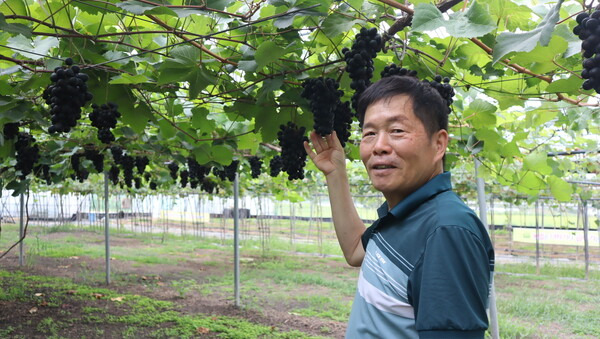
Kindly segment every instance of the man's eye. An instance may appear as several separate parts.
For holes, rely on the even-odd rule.
[[[365,133],[364,133],[362,137],[364,138],[375,135],[375,133],[373,132],[367,132]]]
[[[392,133],[402,133],[405,131],[401,129],[394,129],[393,128]]]

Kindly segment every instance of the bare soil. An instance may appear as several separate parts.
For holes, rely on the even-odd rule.
[[[344,338],[346,322],[333,321],[294,314],[293,310],[301,306],[291,298],[283,302],[274,302],[263,298],[265,293],[256,292],[260,309],[235,306],[231,295],[201,293],[195,290],[186,292],[183,297],[169,282],[184,279],[195,279],[200,286],[207,278],[229,274],[232,269],[232,258],[210,249],[195,249],[191,259],[188,252],[184,260],[176,255],[172,255],[173,264],[161,264],[141,265],[135,262],[120,260],[111,260],[111,285],[105,285],[105,260],[81,256],[76,256],[69,258],[55,258],[36,256],[26,265],[19,267],[16,249],[0,261],[0,268],[9,271],[20,271],[27,275],[32,275],[69,278],[74,282],[100,288],[106,288],[120,293],[146,296],[158,300],[168,301],[180,306],[182,314],[197,314],[238,317],[282,331],[297,330],[310,335],[332,338]],[[20,329],[12,333],[15,337],[34,338],[44,338],[49,336],[39,331],[40,321],[49,317],[57,321],[63,321],[65,317],[80,318],[85,316],[84,311],[86,307],[103,307],[109,315],[119,315],[120,310],[113,307],[114,303],[107,301],[99,306],[98,301],[92,300],[88,301],[74,298],[70,300],[62,300],[58,307],[44,307],[43,303],[27,303],[16,301],[4,301],[0,297],[0,330],[15,328]],[[60,330],[60,336],[68,338],[95,337],[110,338],[121,337],[126,325],[112,324],[94,325],[70,322],[69,328]],[[149,246],[134,238],[112,238],[112,246],[125,246],[131,249],[140,248]],[[98,237],[98,241],[102,241],[102,237],[85,232],[75,232],[63,233],[58,232],[45,235],[55,241],[59,241],[65,236],[85,237],[88,242],[90,236]],[[208,338],[217,337],[212,333],[199,333],[197,337]],[[145,337],[148,333],[139,332],[134,337]],[[41,288],[38,293],[47,294],[52,293]],[[36,326],[21,326],[28,321]],[[334,262],[330,265],[345,266]],[[36,312],[30,312],[35,306]]]

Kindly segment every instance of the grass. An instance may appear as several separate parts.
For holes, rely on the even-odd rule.
[[[600,323],[596,319],[600,312],[600,270],[590,270],[588,280],[584,280],[585,272],[583,264],[542,265],[537,276],[535,264],[509,264],[497,263],[495,281],[500,332],[503,338],[523,338],[527,337],[560,338],[566,337],[589,338],[600,337]],[[331,248],[331,258],[314,255],[300,255],[290,252],[290,240],[272,238],[268,252],[262,249],[258,240],[247,239],[242,242],[241,293],[243,307],[260,312],[268,304],[289,305],[293,314],[343,322],[347,321],[356,287],[357,270],[340,264],[339,249],[330,244],[320,246],[296,243],[295,251],[317,254],[324,248]],[[81,313],[83,318],[72,321],[82,321],[98,327],[105,323],[122,325],[120,337],[189,337],[205,329],[229,338],[252,338],[259,336],[274,338],[302,338],[303,334],[281,332],[236,318],[183,315],[175,304],[139,296],[127,295],[122,303],[106,303],[112,297],[123,296],[109,289],[100,289],[92,286],[103,280],[103,275],[91,271],[85,281],[91,285],[75,285],[71,280],[42,277],[30,277],[21,273],[0,271],[0,300],[35,301],[31,292],[33,287],[52,292],[47,298],[51,307],[58,308],[69,288],[78,292],[70,296],[91,302],[93,292],[105,295],[96,305],[88,305]],[[191,260],[200,249],[210,249],[212,255],[203,263],[207,267],[213,267],[215,272],[225,263],[214,258],[232,258],[232,240],[185,237],[171,235],[135,234],[125,231],[110,230],[114,239],[125,245],[112,245],[112,257],[147,267],[159,264],[171,264]],[[47,236],[58,233],[52,228],[34,229],[26,241],[27,256],[86,257],[100,258],[104,256],[103,232],[83,232],[78,229],[61,226],[61,232],[73,232],[57,240]],[[200,275],[196,272],[186,272],[183,278],[173,279],[166,285],[182,299],[193,293],[221,295],[231,297],[233,293],[233,273],[224,269],[221,274]],[[47,336],[59,336],[66,323],[56,320],[34,325]],[[14,226],[4,225],[0,245],[5,248],[12,240],[7,235],[15,231]],[[0,328],[0,337],[19,332],[17,328]],[[124,273],[120,277],[123,283],[131,283],[134,278]],[[136,240],[138,246],[127,246],[126,240]],[[147,286],[156,286],[154,279],[148,279]]]
[[[41,288],[46,288],[54,297],[66,302],[71,298],[85,300],[87,304],[95,304],[99,306],[86,306],[82,309],[81,318],[71,318],[68,322],[90,324],[96,335],[102,336],[105,331],[101,328],[96,328],[94,324],[112,324],[123,325],[122,337],[131,337],[135,334],[149,333],[149,337],[172,337],[187,338],[197,336],[200,328],[207,333],[214,333],[225,338],[256,338],[260,337],[279,338],[315,338],[297,331],[282,332],[273,327],[252,323],[243,319],[232,317],[183,314],[179,308],[171,302],[157,300],[138,295],[124,294],[118,293],[109,289],[98,288],[72,283],[67,279],[36,276],[31,276],[18,272],[9,272],[0,270],[0,286],[6,289],[6,284],[22,286],[23,295],[31,295]],[[68,327],[65,322],[58,321],[51,317],[44,317],[36,324],[36,330],[47,337],[60,336],[62,329]],[[0,333],[7,334],[18,332],[19,328],[1,328]],[[113,313],[123,313],[116,315],[106,312],[105,308],[108,303]],[[118,296],[122,298],[123,302],[111,301]],[[46,306],[54,308],[59,306]]]

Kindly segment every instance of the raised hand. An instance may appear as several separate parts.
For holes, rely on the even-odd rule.
[[[320,170],[327,176],[336,173],[345,173],[345,154],[340,142],[335,131],[323,138],[314,131],[311,131],[310,138],[314,151],[311,148],[308,142],[304,142],[304,147],[307,153],[313,162],[317,167]]]

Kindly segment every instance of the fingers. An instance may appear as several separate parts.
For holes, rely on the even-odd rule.
[[[343,148],[335,130],[331,132],[331,134],[327,136],[327,140],[328,144],[337,149],[341,149]]]
[[[310,138],[312,142],[314,148],[317,154],[318,154],[329,148],[329,146],[324,138],[321,137],[313,130],[310,135]]]
[[[306,152],[308,156],[312,159],[317,155],[311,148],[308,142],[306,141],[304,141],[303,145]]]

